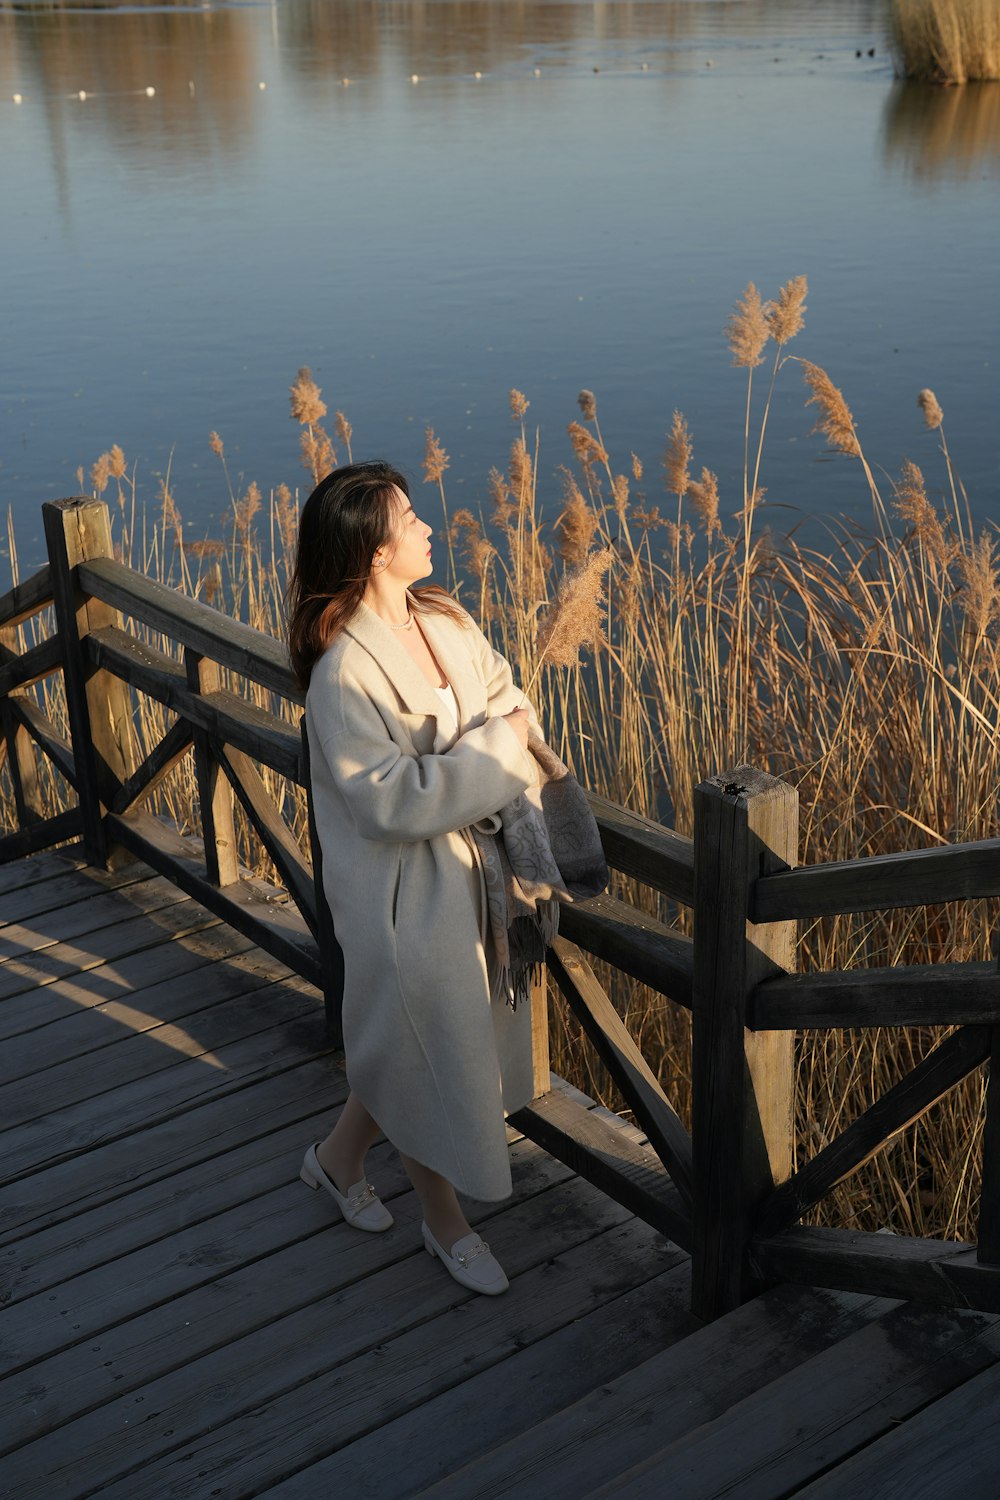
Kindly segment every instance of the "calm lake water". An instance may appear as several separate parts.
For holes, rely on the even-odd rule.
[[[558,0],[278,0],[266,5],[0,3],[0,245],[4,314],[0,354],[0,504],[12,510],[23,568],[41,561],[40,502],[78,490],[77,469],[120,442],[152,507],[166,467],[189,536],[219,530],[230,503],[207,433],[221,432],[233,477],[308,487],[286,398],[298,366],[310,364],[328,402],[354,424],[354,457],[388,455],[412,473],[429,521],[441,516],[434,488],[420,488],[424,426],[432,425],[450,453],[449,504],[485,505],[488,468],[504,465],[513,431],[506,394],[515,385],[530,397],[529,424],[539,427],[543,493],[554,514],[580,387],[597,392],[601,428],[617,470],[642,457],[651,501],[657,495],[664,435],[678,406],[694,431],[696,461],[718,471],[728,512],[740,504],[745,373],[732,368],[722,326],[749,279],[768,296],[798,272],[809,277],[807,326],[789,351],[822,364],[847,396],[869,459],[893,473],[909,455],[939,493],[946,482],[936,435],[924,430],[915,395],[931,385],[944,408],[947,438],[979,519],[999,514],[997,243],[1000,239],[1000,84],[941,91],[894,81],[881,4],[849,0],[562,3]],[[804,514],[869,516],[867,490],[856,463],[825,453],[795,364],[780,373],[761,477],[778,528]]]

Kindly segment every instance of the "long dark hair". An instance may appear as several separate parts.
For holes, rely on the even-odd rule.
[[[307,688],[312,667],[360,605],[370,580],[375,551],[392,543],[395,534],[396,488],[409,498],[409,485],[404,475],[385,461],[373,461],[340,466],[320,481],[307,500],[300,517],[296,557],[287,595],[288,635],[291,663],[300,687]],[[426,585],[408,591],[420,608],[442,613],[462,622],[465,617],[450,595],[435,585]]]

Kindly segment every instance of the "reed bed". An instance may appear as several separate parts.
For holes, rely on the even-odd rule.
[[[552,743],[585,785],[690,834],[693,789],[708,776],[747,761],[797,785],[801,809],[801,862],[835,860],[996,835],[1000,756],[996,726],[1000,681],[1000,587],[996,538],[974,531],[933,392],[919,393],[921,419],[940,439],[940,471],[932,487],[912,462],[882,492],[846,401],[826,371],[788,351],[804,324],[806,282],[799,276],[768,302],[750,285],[726,327],[733,363],[747,371],[742,493],[724,507],[714,472],[696,465],[694,440],[682,413],[674,412],[661,464],[652,470],[633,452],[620,462],[601,432],[595,394],[581,391],[554,504],[523,392],[510,392],[512,427],[507,462],[490,472],[480,510],[448,510],[446,449],[429,428],[423,475],[444,508],[448,587],[481,622],[538,704]],[[281,636],[284,594],[295,544],[298,498],[291,489],[230,491],[232,525],[224,538],[188,540],[167,479],[152,522],[137,503],[135,472],[115,448],[94,464],[92,486],[113,504],[117,552],[128,563]],[[822,1204],[815,1220],[916,1234],[975,1238],[984,1085],[977,1074]],[[872,502],[870,528],[829,521],[821,547],[760,528],[766,428],[777,379],[801,378],[818,430],[856,471]],[[801,1160],[827,1141],[927,1052],[943,1031],[877,1029],[805,1036],[798,1046],[798,1148]],[[819,920],[802,926],[798,959],[802,969],[971,960],[988,957],[997,903],[978,902]],[[645,1055],[684,1117],[690,1110],[690,1035],[687,1014],[636,983],[596,965]],[[561,1003],[550,999],[552,1067],[616,1110],[624,1104]],[[311,478],[350,453],[351,425],[337,412],[335,442],[322,425],[327,409],[307,369],[291,389]],[[546,622],[566,580],[590,568],[590,647],[585,653],[545,650]],[[185,761],[160,791],[157,807],[186,831],[198,832],[193,770]],[[687,931],[690,914],[616,876],[613,890]],[[298,790],[266,774],[291,826],[305,838],[305,810]],[[148,749],[167,727],[160,707],[142,700],[135,711],[139,740]],[[266,874],[267,859],[241,824],[243,863]],[[273,710],[295,719],[298,711],[260,689],[245,689]],[[42,688],[43,705],[58,721],[64,711],[52,689]],[[53,811],[65,790],[46,772]],[[228,483],[222,438],[209,439]],[[755,391],[754,374],[762,365],[766,387]]]
[[[893,0],[891,11],[891,37],[903,74],[907,78],[942,84],[963,84],[971,80],[1000,80],[1000,11],[995,0]]]

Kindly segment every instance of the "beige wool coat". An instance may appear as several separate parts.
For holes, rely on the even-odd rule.
[[[350,1086],[395,1147],[446,1177],[458,1190],[479,1200],[500,1201],[513,1191],[503,1118],[533,1097],[530,1007],[490,1000],[489,969],[492,949],[475,846],[463,828],[498,810],[535,780],[534,762],[502,715],[526,705],[535,733],[541,733],[534,711],[514,685],[509,665],[468,616],[462,625],[438,613],[420,612],[420,624],[458,702],[458,728],[430,682],[379,615],[363,604],[313,667],[306,700],[314,813],[322,854],[324,886],[345,965],[343,1012],[345,1066]]]

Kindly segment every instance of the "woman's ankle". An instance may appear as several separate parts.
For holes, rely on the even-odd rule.
[[[334,1184],[338,1191],[343,1195],[360,1180],[364,1178],[364,1165],[356,1162],[345,1163],[337,1151],[335,1144],[331,1145],[329,1138],[317,1145],[316,1152],[319,1165]]]

